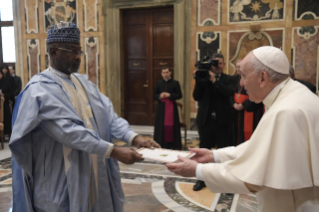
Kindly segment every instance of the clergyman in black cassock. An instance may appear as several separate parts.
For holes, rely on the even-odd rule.
[[[178,109],[175,100],[182,99],[182,93],[180,87],[179,82],[170,78],[171,73],[168,68],[164,69],[166,67],[162,67],[162,72],[163,79],[157,82],[154,91],[153,98],[158,101],[156,112],[155,122],[154,126],[154,140],[160,144],[162,148],[173,149],[181,149],[181,140],[180,125]],[[173,107],[174,120],[173,129],[173,141],[165,141],[165,131],[164,127],[165,115],[166,111],[165,110],[165,103],[161,97],[161,93],[169,93],[168,101],[172,99]],[[166,75],[168,70],[169,77],[165,78],[164,73]]]

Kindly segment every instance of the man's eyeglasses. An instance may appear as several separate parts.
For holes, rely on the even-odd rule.
[[[80,55],[81,56],[85,55],[84,54],[84,52],[83,51],[71,50],[58,47],[55,48],[61,50],[65,51],[72,52],[74,56]]]

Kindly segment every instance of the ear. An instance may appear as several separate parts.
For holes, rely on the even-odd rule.
[[[270,79],[268,74],[264,71],[261,72],[260,85],[261,88],[267,87],[266,86],[268,83]]]
[[[49,50],[49,55],[54,58],[55,58],[57,53],[57,49],[53,46],[51,46]]]

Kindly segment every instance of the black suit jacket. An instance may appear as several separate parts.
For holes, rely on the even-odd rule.
[[[19,76],[15,76],[13,77],[14,79],[15,85],[14,92],[14,96],[18,96],[21,91],[22,87],[22,82],[20,77]]]
[[[221,74],[219,80],[214,83],[210,81],[206,82],[196,82],[195,87],[193,92],[193,96],[194,100],[198,102],[198,111],[197,115],[196,122],[199,127],[204,127],[208,119],[211,115],[210,112],[210,104],[214,104],[216,116],[219,125],[223,125],[230,124],[233,118],[232,113],[233,113],[232,108],[229,102],[230,97],[234,94],[234,78],[230,76],[225,74]]]
[[[309,82],[301,80],[295,79],[295,81],[297,81],[304,85],[310,90],[314,93],[316,94],[316,86]]]

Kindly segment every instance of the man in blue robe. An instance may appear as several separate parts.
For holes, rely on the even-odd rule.
[[[80,32],[74,23],[62,23],[52,26],[48,31],[47,45],[50,56],[50,67],[43,72],[33,77],[22,92],[17,98],[13,116],[13,130],[9,146],[12,152],[13,192],[13,212],[53,211],[66,212],[73,211],[80,212],[123,211],[124,195],[119,174],[118,160],[128,165],[144,159],[133,148],[127,147],[122,148],[114,147],[112,143],[112,138],[123,140],[137,147],[160,147],[155,141],[143,139],[131,130],[126,120],[118,117],[109,98],[100,93],[94,84],[89,81],[85,75],[76,74],[80,65],[82,52],[80,42]]]

